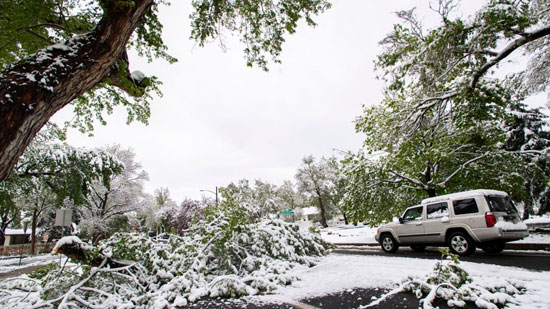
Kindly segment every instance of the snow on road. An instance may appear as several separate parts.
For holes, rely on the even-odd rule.
[[[312,268],[301,268],[295,272],[301,280],[283,288],[278,289],[274,295],[252,297],[267,301],[271,300],[278,301],[298,300],[356,288],[394,288],[409,275],[423,276],[431,272],[436,262],[432,260],[383,256],[360,256],[333,254],[322,259],[318,265]],[[508,280],[521,283],[527,288],[526,293],[516,298],[517,304],[509,304],[509,308],[550,308],[550,279],[550,272],[541,272],[529,271],[521,268],[463,262],[459,264],[470,274],[475,282],[481,282],[485,285],[491,285],[491,283],[502,283]]]

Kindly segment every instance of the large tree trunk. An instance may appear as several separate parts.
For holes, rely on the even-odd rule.
[[[134,7],[119,6],[119,0],[109,1],[103,17],[95,29],[89,33],[77,36],[62,45],[51,46],[36,53],[12,66],[0,74],[0,181],[6,179],[29,143],[36,134],[56,112],[96,85],[108,75],[115,61],[123,55],[128,41],[142,17],[155,0],[134,0]]]

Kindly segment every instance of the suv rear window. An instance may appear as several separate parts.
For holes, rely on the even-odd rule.
[[[517,210],[513,204],[508,197],[504,196],[486,196],[487,201],[489,205],[490,210],[493,212],[505,212],[509,214],[513,214],[517,213]]]
[[[475,199],[471,198],[469,199],[457,200],[453,201],[454,212],[456,216],[457,215],[476,213],[478,212],[478,208]]]

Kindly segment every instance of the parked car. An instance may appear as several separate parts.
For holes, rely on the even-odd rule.
[[[426,246],[442,246],[447,245],[453,253],[463,256],[473,254],[478,246],[488,253],[497,253],[503,250],[506,242],[522,239],[528,236],[528,228],[521,220],[516,208],[505,192],[493,190],[474,190],[424,199],[421,204],[407,208],[401,217],[389,224],[384,225],[378,228],[375,238],[385,252],[390,253],[395,252],[401,246],[410,246],[415,252],[422,252]]]

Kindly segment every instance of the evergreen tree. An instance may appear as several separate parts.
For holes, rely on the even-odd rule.
[[[524,195],[522,201],[524,205],[524,212],[523,216],[525,220],[532,214],[540,215],[544,213],[550,212],[550,154],[547,152],[550,147],[550,132],[548,129],[548,116],[544,114],[538,109],[530,108],[521,102],[509,105],[509,118],[506,124],[508,135],[504,148],[509,151],[516,151],[527,152],[528,155],[523,156],[523,163],[526,168],[522,170],[521,174],[524,180]]]

